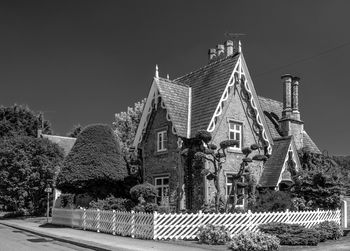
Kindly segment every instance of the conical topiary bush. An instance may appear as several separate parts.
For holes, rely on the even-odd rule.
[[[121,156],[119,143],[112,129],[107,125],[96,124],[86,127],[79,135],[71,151],[65,159],[60,173],[57,179],[57,187],[65,193],[87,193],[97,198],[101,198],[105,197],[109,194],[116,194],[120,188],[121,182],[127,174],[126,168]]]

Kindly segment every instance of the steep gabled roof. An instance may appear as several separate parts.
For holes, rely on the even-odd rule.
[[[270,133],[274,139],[281,137],[281,135],[278,131],[278,125],[277,123],[277,127],[275,123],[282,117],[283,103],[272,99],[271,99],[263,97],[259,97],[260,103],[264,113]],[[312,152],[318,153],[322,153],[304,129],[303,134],[303,146],[307,148]],[[277,119],[274,119],[275,115],[277,115]]]
[[[264,112],[265,119],[272,138],[277,138],[281,137],[281,136],[278,131],[274,122],[278,123],[278,119],[281,118],[282,113],[283,105],[281,102],[267,98],[259,96],[260,106],[261,104],[262,109]],[[272,116],[271,113],[275,114],[279,117],[276,121],[272,122],[271,118],[268,117],[270,116],[265,113],[269,113],[273,118],[273,114]]]
[[[265,164],[264,167],[259,183],[261,187],[274,187],[278,185],[278,181],[284,164],[284,162],[288,153],[289,147],[292,141],[292,137],[290,136],[288,137],[282,138],[275,140],[274,139],[274,144],[272,154]]]
[[[77,138],[59,136],[55,135],[40,134],[41,138],[45,138],[58,145],[64,150],[64,155],[67,156],[70,151],[75,143],[76,139]]]
[[[187,137],[188,116],[189,98],[189,87],[182,84],[178,82],[176,83],[167,79],[159,78],[156,82],[159,92],[165,104],[167,110],[170,116],[170,118],[176,130],[177,135],[183,137]]]
[[[310,151],[316,153],[321,153],[321,152],[317,146],[310,137],[305,130],[304,132],[303,130],[303,144],[304,148],[305,148]]]
[[[193,135],[200,129],[206,130],[214,114],[216,108],[224,91],[239,57],[238,52],[233,55],[213,62],[195,71],[174,80],[176,82],[180,82],[192,88],[191,117],[191,135]]]
[[[139,124],[136,133],[133,145],[135,148],[140,143],[146,130],[148,123],[150,117],[153,110],[160,106],[165,109],[166,109],[167,113],[166,119],[172,122],[172,129],[173,133],[181,137],[188,137],[188,118],[189,118],[188,114],[190,111],[189,106],[189,102],[190,98],[191,88],[179,82],[180,81],[175,82],[168,79],[160,78],[157,74],[153,80]],[[161,102],[159,103],[158,97],[161,97]]]

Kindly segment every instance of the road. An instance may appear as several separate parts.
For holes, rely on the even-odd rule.
[[[13,228],[2,225],[0,225],[0,251],[29,251],[33,250],[38,251],[74,251],[89,251],[93,250],[98,251],[107,251],[104,249],[82,247],[74,245],[69,243],[63,242],[50,238],[44,237],[27,232]]]

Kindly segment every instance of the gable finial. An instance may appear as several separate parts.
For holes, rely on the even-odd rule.
[[[242,51],[242,47],[240,39],[238,42],[238,52],[241,53]]]
[[[159,77],[158,65],[156,63],[156,67],[155,76],[156,78],[160,78]]]

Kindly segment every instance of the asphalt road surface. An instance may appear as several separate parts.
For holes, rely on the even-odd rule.
[[[91,250],[100,251],[105,249],[103,249],[84,247],[77,246],[69,243],[63,242],[50,238],[44,237],[27,232],[13,228],[2,225],[0,225],[0,251],[29,251],[33,250],[38,251],[70,251],[74,250],[83,251]]]

